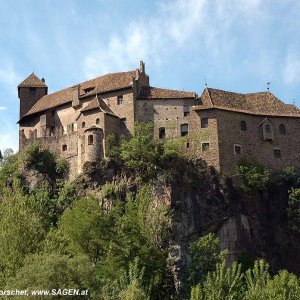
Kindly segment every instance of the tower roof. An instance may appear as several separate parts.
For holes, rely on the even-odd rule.
[[[33,73],[30,75],[23,81],[17,86],[19,87],[46,87],[48,86]]]

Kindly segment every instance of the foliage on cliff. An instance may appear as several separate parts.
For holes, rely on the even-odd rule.
[[[179,179],[189,189],[197,191],[207,170],[204,163],[199,160],[190,160],[182,156],[182,144],[173,141],[158,143],[149,138],[153,130],[152,126],[136,127],[136,135],[129,141],[122,140],[119,148],[115,148],[114,159],[122,170],[109,182],[93,186],[92,192],[80,189],[80,181],[68,182],[57,180],[54,185],[45,183],[32,190],[21,182],[17,167],[17,156],[6,151],[0,165],[0,289],[39,289],[76,288],[89,290],[89,299],[126,299],[130,300],[153,299],[178,299],[171,270],[170,254],[172,235],[172,212],[169,207],[155,198],[156,188],[153,183],[159,175],[166,184]],[[262,261],[257,261],[248,269],[238,263],[228,266],[224,263],[226,252],[220,250],[218,238],[210,234],[190,243],[189,252],[191,260],[186,272],[187,292],[186,299],[299,299],[299,279],[285,270],[271,275],[268,264]],[[278,181],[289,193],[289,200],[282,208],[287,231],[298,232],[300,227],[299,214],[299,183],[296,179],[297,175],[289,170],[276,177]],[[58,157],[34,144],[25,155],[25,166],[48,176],[61,173],[57,168],[59,164]],[[256,165],[246,164],[239,166],[245,192],[266,191],[272,186],[273,175]],[[99,174],[104,177],[106,171],[105,167]]]

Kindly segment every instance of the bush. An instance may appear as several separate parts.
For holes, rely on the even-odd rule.
[[[252,162],[245,160],[243,160],[238,163],[238,173],[241,175],[243,183],[242,185],[242,189],[248,192],[254,191],[257,190],[266,190],[269,183],[270,177],[270,171],[264,168],[258,164],[254,162]]]

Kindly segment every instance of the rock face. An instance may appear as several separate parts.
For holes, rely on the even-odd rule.
[[[210,232],[214,232],[219,237],[221,249],[229,249],[228,263],[239,259],[244,255],[254,259],[262,258],[269,262],[273,270],[283,268],[300,275],[300,262],[299,249],[300,241],[299,236],[290,233],[287,228],[285,209],[288,201],[288,190],[285,185],[276,183],[268,192],[257,191],[249,193],[241,192],[234,188],[231,180],[222,181],[215,173],[206,172],[195,185],[188,184],[183,180],[184,176],[180,176],[169,185],[157,181],[153,187],[157,201],[163,201],[170,204],[172,211],[172,228],[173,236],[171,244],[170,258],[177,291],[180,294],[184,293],[185,281],[190,258],[188,249],[190,242]]]

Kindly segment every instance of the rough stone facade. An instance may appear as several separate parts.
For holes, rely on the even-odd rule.
[[[17,86],[20,100],[20,136],[19,146],[21,155],[24,147],[37,140],[59,155],[66,158],[69,163],[69,177],[72,178],[81,173],[85,162],[99,160],[107,157],[106,145],[107,137],[112,134],[128,137],[133,134],[135,122],[154,122],[154,138],[163,141],[173,139],[181,139],[186,155],[203,159],[220,173],[231,174],[235,172],[236,164],[243,157],[257,161],[273,169],[289,166],[300,167],[300,112],[296,107],[285,104],[270,93],[240,94],[205,88],[200,98],[197,93],[156,88],[150,86],[149,77],[145,72],[145,65],[142,61],[139,68],[133,71],[108,74],[76,85],[48,95],[45,82],[32,74]]]

